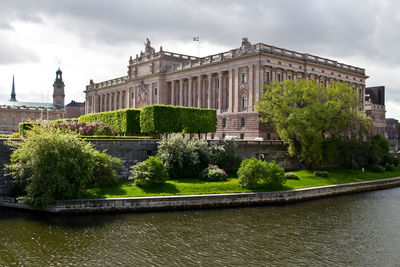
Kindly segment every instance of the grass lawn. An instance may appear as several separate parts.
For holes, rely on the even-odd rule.
[[[240,187],[237,177],[232,176],[225,182],[207,182],[197,179],[168,180],[164,185],[149,187],[136,187],[131,180],[122,180],[116,186],[89,189],[84,197],[87,198],[126,197],[152,196],[169,195],[205,194],[220,193],[256,192],[273,191],[267,188],[244,189]],[[363,175],[361,171],[356,172],[341,168],[332,168],[324,169],[330,173],[328,178],[317,177],[313,176],[313,172],[305,170],[294,171],[301,180],[288,180],[280,190],[287,190],[310,187],[337,184],[356,182],[395,177],[400,177],[400,167],[396,167],[393,171],[387,171],[384,173],[365,172]]]

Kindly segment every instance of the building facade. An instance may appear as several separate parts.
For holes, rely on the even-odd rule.
[[[70,103],[65,106],[65,118],[78,118],[83,115],[85,114],[85,103],[83,102],[77,102],[73,100]]]
[[[364,104],[366,75],[364,69],[340,63],[333,60],[296,52],[260,43],[252,44],[244,37],[241,46],[226,52],[200,58],[171,52],[163,51],[162,46],[157,53],[147,38],[144,51],[129,60],[127,76],[96,83],[92,79],[85,89],[86,99],[85,113],[94,113],[126,108],[140,108],[152,104],[162,104],[216,109],[218,118],[217,131],[211,138],[220,138],[226,136],[236,136],[242,139],[251,140],[258,137],[266,139],[279,139],[272,127],[259,121],[260,114],[254,107],[255,102],[260,100],[261,94],[261,87],[266,83],[286,80],[313,79],[325,85],[337,81],[348,82],[358,93],[360,100],[360,106],[363,110]]]
[[[365,109],[366,115],[373,119],[373,133],[378,134],[385,135],[385,112],[386,114],[385,105],[385,86],[377,86],[375,87],[367,87],[365,90]]]
[[[399,141],[399,130],[400,132],[399,122],[397,119],[391,118],[387,118],[386,121],[386,125],[385,130],[386,128],[385,135],[389,141],[392,145],[398,145]]]
[[[0,103],[0,133],[5,134],[9,134],[14,132],[18,132],[19,123],[27,121],[50,120],[60,119],[64,117],[64,83],[62,80],[62,73],[59,68],[56,73],[56,79],[53,85],[54,90],[53,97],[53,103],[27,102],[23,102],[17,101],[15,87],[14,76],[13,78],[11,94],[11,99],[7,102]]]

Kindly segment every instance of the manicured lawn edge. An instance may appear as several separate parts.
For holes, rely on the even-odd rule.
[[[276,189],[257,187],[259,188],[247,189],[241,188],[236,177],[232,176],[225,182],[207,182],[197,179],[168,180],[164,185],[152,187],[136,187],[131,180],[121,180],[119,184],[115,186],[102,188],[95,188],[88,190],[88,194],[84,198],[88,199],[101,198],[145,197],[160,196],[216,194],[233,193],[267,192],[282,191],[304,188],[309,188],[321,186],[359,182],[383,179],[395,177],[400,177],[400,168],[396,167],[393,171],[387,171],[384,173],[365,172],[363,175],[362,171],[350,173],[348,169],[338,168],[325,169],[331,174],[326,178],[312,176],[314,172],[305,170],[293,171],[298,175],[301,180],[288,180],[282,188]]]

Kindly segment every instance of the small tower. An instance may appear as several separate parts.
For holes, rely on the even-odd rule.
[[[65,87],[64,83],[62,79],[62,72],[59,67],[56,73],[56,77],[55,81],[53,85],[54,90],[53,93],[53,103],[54,107],[59,108],[64,108],[65,100],[64,87]]]
[[[16,98],[15,89],[14,76],[13,74],[12,88],[11,97],[9,101],[12,102],[17,102]]]

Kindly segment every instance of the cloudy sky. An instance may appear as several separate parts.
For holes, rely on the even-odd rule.
[[[10,95],[13,72],[15,76],[17,99],[21,101],[51,101],[52,87],[58,67],[62,70],[65,84],[66,102],[85,100],[83,91],[91,78],[96,82],[126,75],[128,60],[144,49],[144,41],[149,38],[157,51],[161,45],[164,50],[197,56],[203,56],[229,50],[240,46],[242,37],[248,37],[252,43],[260,42],[305,53],[314,54],[366,69],[367,86],[386,85],[387,117],[400,118],[400,0],[253,0],[249,1],[223,0],[151,0],[145,1],[121,0],[0,0],[0,101],[7,101]],[[200,50],[192,40],[192,36],[200,36]]]

